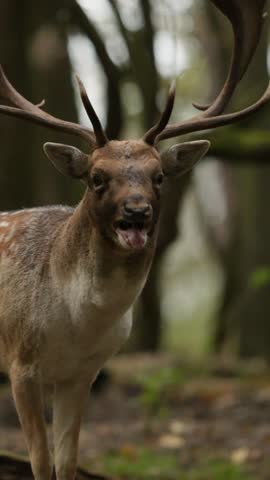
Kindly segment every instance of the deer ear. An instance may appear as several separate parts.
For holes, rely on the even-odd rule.
[[[198,141],[187,142],[179,144],[173,146],[167,150],[161,155],[162,163],[162,167],[165,175],[169,176],[174,175],[181,176],[192,168],[200,158],[206,154],[210,146],[210,142],[205,140],[200,140]]]
[[[89,157],[85,153],[81,152],[78,148],[71,146],[62,144],[52,143],[45,143],[43,147],[44,151],[46,155],[52,162],[57,169],[59,171],[64,175],[70,176],[77,179],[81,179],[86,176],[89,169]]]

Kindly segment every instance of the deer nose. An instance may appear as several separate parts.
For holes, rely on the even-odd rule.
[[[126,201],[124,204],[124,212],[127,217],[131,220],[136,221],[143,221],[148,220],[151,218],[152,214],[152,206],[146,203],[141,204],[137,204],[131,201]]]

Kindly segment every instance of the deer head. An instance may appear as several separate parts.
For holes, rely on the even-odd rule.
[[[234,48],[230,69],[226,80],[218,96],[212,104],[205,106],[194,104],[195,108],[201,110],[200,114],[187,121],[175,124],[168,124],[173,107],[175,95],[175,86],[171,87],[165,107],[158,123],[147,132],[141,140],[113,141],[108,139],[90,102],[81,80],[77,77],[82,101],[93,126],[93,131],[88,128],[56,118],[40,109],[44,104],[34,105],[19,94],[9,82],[0,68],[0,96],[10,102],[12,106],[0,105],[0,113],[11,115],[79,136],[87,142],[88,148],[87,154],[74,147],[60,144],[45,143],[44,152],[60,172],[81,180],[86,184],[90,216],[93,222],[103,235],[120,248],[126,250],[142,250],[155,230],[159,215],[161,186],[164,176],[181,175],[191,168],[207,151],[210,144],[205,140],[181,143],[172,147],[163,155],[158,154],[157,145],[161,140],[189,133],[225,125],[243,119],[263,106],[270,99],[270,86],[256,103],[245,109],[234,113],[222,114],[236,87],[246,70],[256,48],[261,32],[265,0],[212,0],[215,5],[226,15],[231,22],[234,34]]]

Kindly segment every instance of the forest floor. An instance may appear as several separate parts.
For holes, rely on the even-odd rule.
[[[222,366],[214,369],[204,365],[194,366],[167,355],[149,356],[148,355],[119,356],[110,365],[111,377],[98,394],[92,394],[82,427],[80,447],[80,463],[91,471],[100,473],[116,480],[270,480],[270,380],[267,372],[255,364],[250,368],[235,369]],[[8,386],[3,386],[0,390],[0,449],[25,454],[25,444],[17,422]]]

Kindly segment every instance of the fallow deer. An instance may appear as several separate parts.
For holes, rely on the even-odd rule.
[[[54,117],[43,111],[40,105],[32,104],[17,92],[4,75],[2,68],[0,74],[0,96],[12,105],[0,105],[0,113],[17,117],[79,136],[87,142],[87,154],[68,145],[46,143],[43,151],[61,173],[83,180],[86,188],[84,196],[76,209],[58,206],[1,213],[0,220],[0,368],[8,373],[17,410],[27,442],[33,474],[36,480],[50,480],[54,463],[57,480],[73,480],[75,475],[79,432],[82,412],[88,396],[89,388],[105,361],[118,350],[130,333],[132,321],[132,305],[144,286],[154,253],[157,235],[163,177],[182,174],[193,166],[208,150],[209,142],[205,140],[188,142],[173,146],[163,155],[158,154],[157,144],[161,140],[192,132],[225,125],[241,119],[256,111],[270,99],[270,87],[256,104],[236,113],[222,114],[246,69],[260,37],[264,0],[212,0],[230,20],[234,30],[235,46],[228,78],[216,99],[210,106],[194,105],[203,112],[190,120],[173,125],[168,124],[174,101],[174,86],[170,91],[165,108],[158,123],[139,140],[111,141],[107,139],[82,83],[78,80],[82,101],[93,126],[93,130]],[[54,458],[52,462],[47,442],[43,410],[43,388],[46,383],[54,385],[54,414],[53,418]]]

